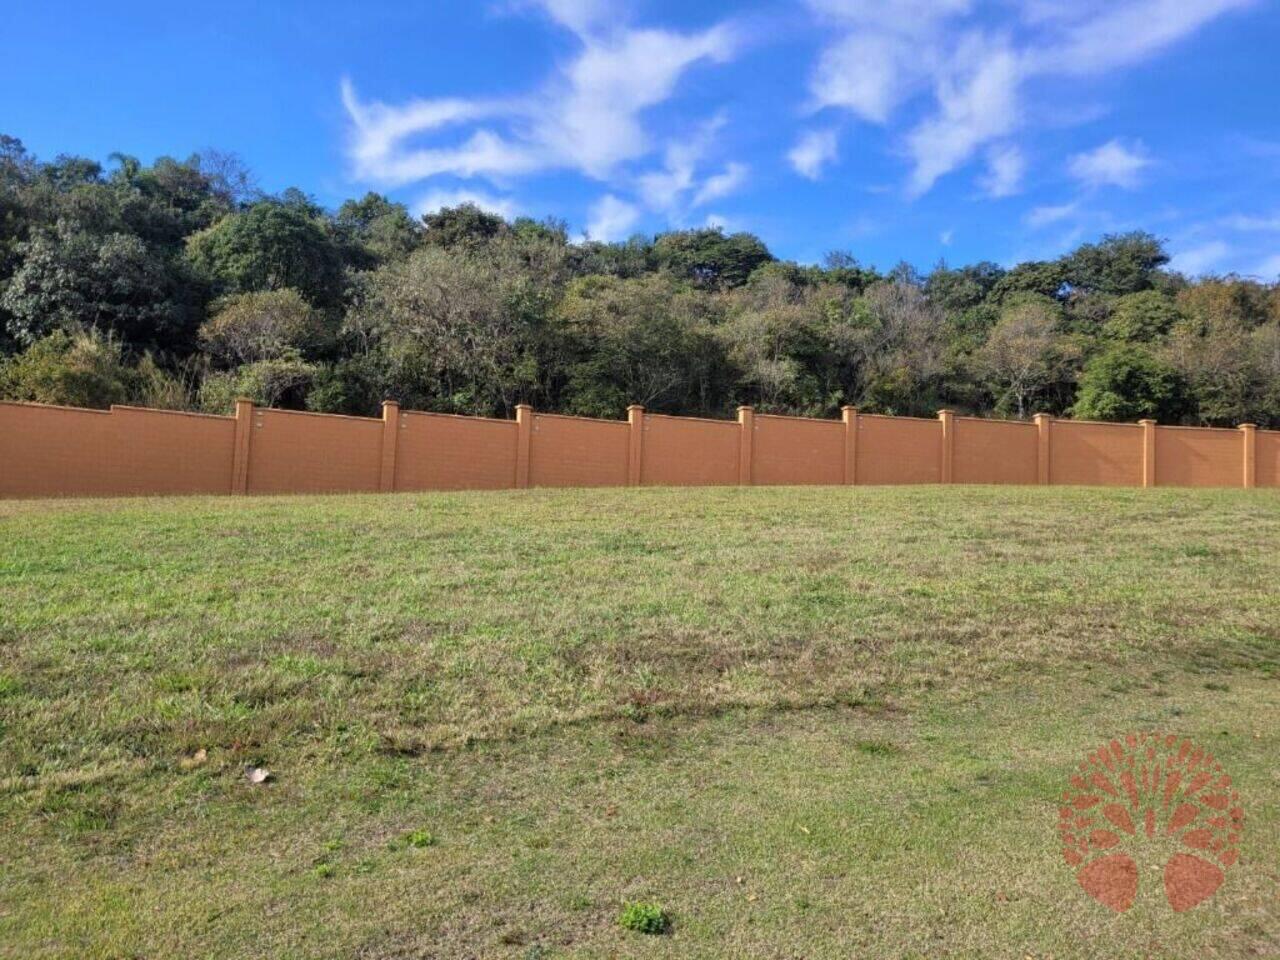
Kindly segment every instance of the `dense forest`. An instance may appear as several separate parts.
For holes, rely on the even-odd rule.
[[[1164,423],[1280,426],[1280,286],[1233,276],[1190,279],[1169,271],[1161,240],[1143,232],[1106,236],[1055,260],[1014,266],[939,264],[925,275],[903,264],[886,273],[864,266],[849,252],[831,252],[820,267],[780,261],[752,234],[699,228],[614,243],[572,242],[563,223],[522,218],[510,222],[469,205],[413,217],[404,206],[372,193],[328,211],[297,189],[266,196],[236,158],[214,152],[144,165],[132,156],[113,155],[108,165],[69,155],[41,162],[12,137],[0,137],[0,398],[97,407],[120,403],[226,413],[240,395],[264,405],[371,415],[387,397],[415,409],[506,416],[522,401],[550,411],[616,418],[634,401],[663,412],[729,417],[739,403],[766,411],[830,417],[845,403],[873,412],[929,416],[942,407],[990,416],[1027,417],[1036,412],[1110,421],[1153,417]]]

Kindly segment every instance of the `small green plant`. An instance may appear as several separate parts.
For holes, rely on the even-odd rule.
[[[420,849],[435,845],[436,839],[430,831],[424,828],[419,828],[389,842],[388,847],[394,850],[399,850],[409,848]]]
[[[333,877],[336,873],[336,869],[334,865],[330,863],[320,863],[313,868],[313,875],[318,878],[325,879]]]
[[[670,917],[661,906],[649,903],[636,902],[626,904],[619,918],[620,925],[625,929],[648,935],[661,935],[670,928]]]

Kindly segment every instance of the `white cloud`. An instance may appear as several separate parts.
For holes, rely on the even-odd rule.
[[[836,161],[838,153],[837,133],[834,129],[808,131],[803,134],[787,155],[792,166],[800,175],[812,180],[820,179],[825,167]]]
[[[1131,189],[1139,186],[1139,174],[1152,163],[1140,142],[1129,148],[1118,139],[1114,139],[1093,150],[1072,156],[1069,161],[1068,168],[1071,175],[1088,187],[1097,187],[1111,185]]]
[[[621,17],[623,11],[618,4],[612,0],[533,0],[533,4],[542,8],[550,18],[578,34],[586,34]]]
[[[935,92],[940,112],[918,125],[907,137],[908,150],[915,163],[909,182],[909,192],[916,197],[927,192],[940,177],[968,160],[981,144],[1011,132],[1018,123],[1018,60],[1013,51],[978,34],[971,34],[964,42],[953,63],[954,73],[939,77]]]
[[[395,186],[444,174],[466,178],[483,177],[496,181],[556,169],[573,169],[599,180],[609,180],[621,164],[651,153],[654,142],[642,123],[642,113],[670,98],[683,74],[698,62],[726,62],[732,55],[738,41],[726,24],[689,34],[663,30],[619,28],[607,33],[587,33],[607,5],[567,1],[543,4],[554,18],[578,32],[583,49],[534,93],[506,99],[472,100],[461,98],[415,100],[399,105],[360,100],[350,80],[342,80],[342,99],[351,123],[349,154],[356,177]],[[456,129],[462,133],[447,143],[442,138]]]
[[[942,245],[949,246],[952,244],[954,237],[954,229],[947,229],[940,234],[939,239]]]
[[[729,162],[720,172],[708,175],[699,182],[699,171],[712,147],[716,135],[726,122],[721,113],[704,123],[693,136],[669,141],[665,151],[663,167],[643,174],[636,179],[640,194],[649,209],[665,213],[671,220],[681,220],[689,207],[700,206],[735,192],[746,182],[750,169],[741,162]]]
[[[923,83],[927,76],[925,65],[909,40],[895,36],[854,33],[823,50],[810,84],[814,107],[842,107],[867,121],[885,123],[894,109]]]
[[[1026,162],[1023,152],[1015,145],[1005,145],[989,150],[987,154],[987,173],[980,183],[983,188],[992,198],[1001,198],[1011,196],[1020,192],[1026,169]]]
[[[747,165],[737,162],[730,162],[722,172],[708,177],[693,198],[692,205],[697,207],[729,195],[737,191],[746,181],[749,171]]]
[[[512,198],[495,196],[481,192],[467,189],[439,189],[428,192],[413,204],[413,213],[417,216],[434,212],[446,207],[454,207],[469,203],[509,220],[518,215],[519,207]]]
[[[1280,216],[1262,216],[1239,214],[1223,218],[1221,224],[1229,229],[1241,232],[1253,233],[1280,232]]]
[[[1081,8],[1082,17],[1068,28],[1060,39],[1035,51],[1034,62],[1036,71],[1066,75],[1091,75],[1134,64],[1182,39],[1222,14],[1252,5],[1253,0],[1129,0],[1125,2],[1109,3],[1102,11]]]
[[[1271,282],[1275,281],[1280,278],[1280,254],[1276,254],[1266,258],[1258,264],[1250,273],[1255,276],[1259,277],[1266,281]]]
[[[914,100],[928,96],[931,104],[923,120],[905,135],[904,151],[914,165],[907,186],[914,196],[928,191],[938,179],[970,161],[982,146],[1009,136],[1023,126],[1022,107],[1030,81],[1044,77],[1075,77],[1101,74],[1136,64],[1161,52],[1222,14],[1250,5],[1254,0],[1028,0],[1006,5],[1004,16],[966,0],[905,0],[889,3],[872,0],[807,0],[811,10],[835,35],[820,53],[809,78],[810,106],[842,108],[871,123],[888,124]],[[990,194],[1005,195],[987,185],[1002,182],[991,170],[983,183]]]
[[[1169,264],[1169,269],[1190,276],[1197,276],[1207,272],[1227,258],[1232,251],[1226,243],[1220,240],[1215,240],[1175,253]]]
[[[705,227],[712,229],[718,229],[726,233],[731,233],[743,231],[746,229],[739,220],[733,218],[729,218],[717,213],[708,213],[703,223]]]
[[[700,34],[684,35],[658,30],[627,31],[616,40],[589,44],[583,54],[568,67],[549,108],[541,111],[535,123],[536,139],[547,146],[560,165],[575,167],[595,178],[606,179],[620,162],[642,156],[651,150],[651,140],[642,127],[639,113],[668,99],[682,73],[698,61],[725,62],[735,46],[727,27],[717,27]]]
[[[1075,216],[1080,208],[1079,202],[1066,203],[1068,204],[1038,206],[1029,211],[1024,219],[1028,226],[1036,229],[1054,224]]]
[[[593,240],[608,242],[624,239],[630,235],[640,218],[640,211],[636,206],[620,199],[612,194],[607,194],[591,206],[589,213],[590,218],[586,231],[588,237]]]

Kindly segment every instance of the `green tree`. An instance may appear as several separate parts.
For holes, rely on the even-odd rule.
[[[473,251],[509,231],[510,227],[501,216],[483,210],[474,203],[464,203],[454,207],[447,207],[425,214],[422,219],[425,226],[424,243],[447,250]]]
[[[70,331],[88,328],[116,335],[133,344],[185,348],[198,315],[193,287],[180,265],[157,254],[135,235],[115,233],[99,237],[62,222],[53,230],[42,230],[20,246],[21,264],[0,293],[0,306],[8,315],[8,332],[19,344],[30,344],[55,329]]]
[[[1161,241],[1149,233],[1135,231],[1130,233],[1105,235],[1099,243],[1082,245],[1064,259],[1065,281],[1074,288],[1121,296],[1149,289],[1156,283],[1159,268],[1168,263],[1169,259]]]
[[[606,277],[589,277],[573,282],[559,308],[559,318],[568,356],[564,400],[566,409],[577,414],[617,418],[629,404],[638,403],[656,411],[712,413],[723,409],[727,371],[722,349],[712,332],[718,318],[711,301],[666,276],[652,276],[628,280]]]
[[[186,249],[191,262],[209,279],[220,294],[234,294],[290,288],[298,291],[311,305],[321,309],[339,306],[344,292],[344,264],[341,247],[326,223],[309,203],[295,199],[288,202],[275,199],[261,200],[243,211],[226,216],[211,227],[189,236]]]
[[[316,353],[333,338],[321,313],[313,308],[294,290],[283,289],[241,294],[225,299],[211,319],[199,329],[200,342],[213,358],[232,366],[281,358],[292,353],[307,355]]]
[[[535,397],[541,388],[539,359],[547,338],[549,315],[558,297],[564,271],[564,249],[543,239],[506,236],[482,249],[449,251],[429,244],[402,261],[389,263],[368,276],[362,285],[358,306],[348,317],[348,331],[358,342],[387,355],[396,398],[429,409],[482,414],[509,414],[516,403]]]
[[[225,414],[233,411],[236,399],[244,397],[252,400],[259,406],[297,409],[303,407],[308,388],[317,374],[317,367],[301,358],[296,352],[289,352],[282,356],[246,364],[232,371],[212,373],[205,378],[199,392],[200,407],[207,412]]]
[[[756,268],[774,259],[765,244],[749,232],[726,235],[719,227],[665,233],[656,239],[652,250],[655,264],[678,278],[692,281],[702,286],[717,288],[735,287],[742,285]]]
[[[1168,423],[1178,423],[1188,411],[1188,393],[1185,379],[1172,367],[1141,347],[1127,344],[1118,344],[1095,356],[1085,365],[1072,415],[1078,419],[1113,421],[1127,421],[1149,418]]]
[[[1037,298],[1024,300],[1006,308],[984,345],[976,352],[974,359],[977,372],[987,382],[996,400],[995,410],[1025,419],[1029,412],[1029,405],[1053,383],[1063,377],[1076,355],[1073,342],[1059,331],[1060,311],[1054,302]]]
[[[382,263],[406,258],[422,241],[422,226],[412,218],[403,204],[393,203],[380,194],[369,192],[362,199],[345,201],[339,208],[334,220],[336,231],[349,248],[347,258],[359,269],[370,269]]]
[[[1122,296],[1115,303],[1110,316],[1102,325],[1102,333],[1108,339],[1135,343],[1152,342],[1167,334],[1181,316],[1174,302],[1163,293],[1153,290],[1148,290]]]

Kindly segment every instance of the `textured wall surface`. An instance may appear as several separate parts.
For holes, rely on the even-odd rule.
[[[838,484],[843,483],[844,426],[842,422],[761,415],[755,415],[754,421],[752,479],[754,483],[764,485]]]
[[[1002,483],[1035,484],[1039,458],[1040,432],[1033,423],[1009,420],[976,420],[970,417],[955,417],[956,430],[953,480],[957,483]]]
[[[517,454],[517,427],[514,421],[407,412],[398,415],[398,448],[395,473],[395,490],[456,489],[497,489],[515,487]]]
[[[1259,432],[1257,436],[1256,451],[1256,481],[1258,486],[1280,487],[1280,432]]]
[[[941,454],[942,432],[940,422],[931,420],[860,415],[858,419],[856,482],[860,484],[926,484],[941,482]]]
[[[248,492],[252,494],[366,492],[379,490],[383,421],[372,419],[259,409],[254,412],[249,451]]]
[[[1237,430],[1170,427],[1156,427],[1156,462],[1155,481],[1157,486],[1192,486],[1203,487],[1226,486],[1241,486],[1243,474],[1243,450],[1241,432]]]
[[[862,415],[847,407],[838,421],[755,414],[744,406],[737,421],[674,417],[629,408],[627,422],[536,413],[520,405],[515,421],[404,411],[389,400],[380,419],[261,409],[240,400],[235,418],[119,407],[103,411],[0,402],[0,497],[105,496],[184,494],[267,494],[646,485],[967,484],[1240,487],[1280,487],[1280,432],[1080,422],[1037,418],[1037,423],[983,420],[940,412],[939,420]]]
[[[644,420],[644,434],[642,442],[641,482],[646,485],[729,485],[738,483],[740,428],[736,421],[720,421],[652,415],[645,415]]]
[[[1107,486],[1141,486],[1143,455],[1141,426],[1125,424],[1100,424],[1054,420],[1051,426],[1050,482],[1056,484]]]
[[[108,412],[60,407],[0,403],[0,497],[89,496],[120,496],[158,494],[230,493],[235,421],[231,418],[117,407]]]
[[[623,422],[595,420],[537,413],[533,418],[529,473],[530,486],[571,486],[578,487],[626,485],[628,476],[629,425]]]

